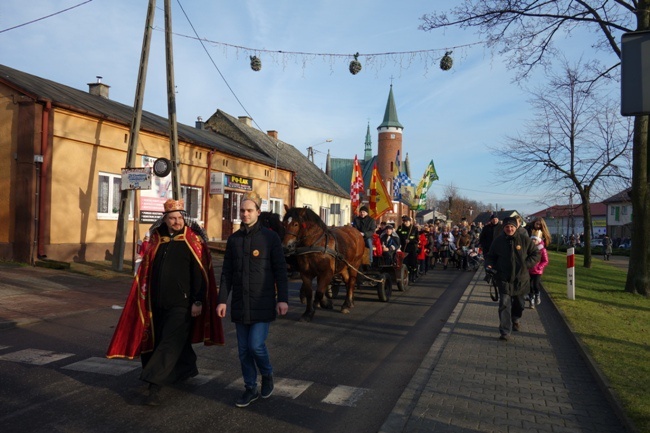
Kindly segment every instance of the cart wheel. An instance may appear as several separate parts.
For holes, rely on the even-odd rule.
[[[329,287],[326,291],[326,297],[330,299],[336,299],[338,295],[340,288],[340,284],[335,283],[331,283]]]
[[[381,281],[377,284],[377,289],[379,300],[383,302],[389,302],[392,292],[392,281],[390,277],[391,276],[386,273],[381,274]]]
[[[407,288],[409,281],[409,277],[408,270],[406,266],[402,266],[397,272],[398,276],[396,284],[397,284],[397,288],[399,291],[403,291]]]

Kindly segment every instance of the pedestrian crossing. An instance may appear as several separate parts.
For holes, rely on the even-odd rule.
[[[65,365],[59,368],[66,370],[112,376],[116,377],[130,372],[140,368],[140,361],[91,357],[86,359]],[[4,361],[31,365],[42,366],[75,356],[71,353],[59,353],[51,351],[36,349],[23,349],[17,351],[0,354],[0,362]],[[329,391],[326,397],[320,401],[325,404],[348,407],[355,407],[358,402],[370,389],[341,385],[337,385]],[[275,376],[274,381],[274,395],[293,399],[297,399],[307,391],[315,382]],[[201,369],[198,375],[185,381],[188,386],[202,386],[221,376],[225,372],[216,370]],[[243,379],[239,378],[228,384],[225,388],[240,390],[244,387]],[[10,346],[0,346],[0,352],[10,348]]]

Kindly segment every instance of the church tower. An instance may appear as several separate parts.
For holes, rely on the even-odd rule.
[[[403,127],[398,119],[393,93],[392,84],[391,85],[383,121],[378,127],[378,143],[377,164],[378,170],[384,182],[394,177],[394,167],[398,151],[400,152],[400,161],[403,157],[402,146],[402,135]],[[392,181],[388,186],[390,194],[392,192]]]
[[[368,122],[367,131],[365,142],[364,157],[364,161],[368,161],[369,162],[372,158],[373,157],[372,152],[372,144],[369,126]]]

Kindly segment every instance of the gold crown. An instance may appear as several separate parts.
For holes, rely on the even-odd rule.
[[[245,193],[242,198],[242,202],[246,200],[248,200],[253,201],[258,209],[261,207],[262,199],[260,195],[253,191],[248,191],[250,192]]]
[[[177,211],[181,211],[181,212],[185,210],[184,205],[184,200],[182,199],[178,200],[168,199],[164,204],[164,213],[174,212]]]

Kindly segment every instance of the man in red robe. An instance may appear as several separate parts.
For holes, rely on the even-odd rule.
[[[218,295],[210,252],[202,230],[196,225],[190,227],[185,224],[184,201],[170,199],[165,202],[163,219],[151,227],[151,239],[131,288],[130,293],[107,352],[109,358],[119,357],[132,359],[137,356],[141,357],[143,369],[140,378],[149,383],[149,394],[144,404],[160,405],[160,390],[162,386],[197,376],[196,356],[190,344],[202,342],[206,345],[224,345],[224,335],[221,320],[216,314],[216,303]]]

